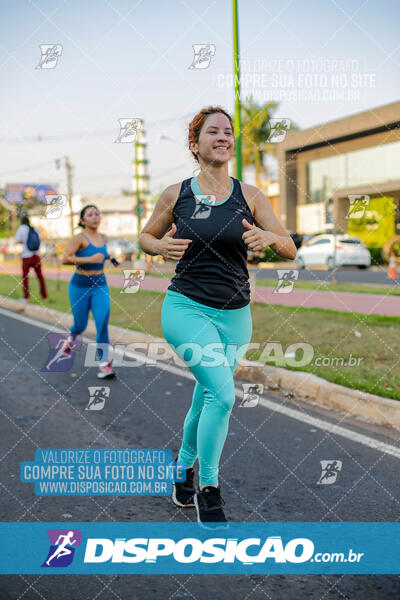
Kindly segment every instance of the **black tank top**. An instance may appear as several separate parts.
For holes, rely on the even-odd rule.
[[[254,223],[251,211],[243,195],[239,180],[233,178],[233,189],[229,198],[220,203],[213,203],[205,196],[196,196],[191,189],[191,178],[183,181],[178,198],[173,209],[174,222],[177,228],[173,239],[191,239],[192,241],[176,266],[175,275],[171,280],[168,289],[179,292],[196,301],[214,308],[225,309],[239,309],[250,303],[249,276],[247,266],[247,245],[242,238],[243,233],[248,230],[241,224],[244,217],[250,224]]]

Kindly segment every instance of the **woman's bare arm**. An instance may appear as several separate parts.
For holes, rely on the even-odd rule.
[[[146,253],[153,255],[161,255],[167,259],[179,260],[186,250],[191,240],[187,239],[173,239],[172,237],[176,231],[172,210],[178,196],[181,184],[180,183],[169,186],[165,189],[160,196],[155,206],[152,214],[149,220],[143,228],[139,237],[139,244],[141,249]],[[172,224],[172,229],[168,231],[171,226]]]
[[[252,249],[264,251],[266,247],[270,246],[276,253],[285,258],[294,259],[296,256],[297,250],[292,238],[276,216],[270,203],[264,194],[255,186],[245,185],[243,190],[246,195],[251,197],[251,203],[254,207],[254,211],[253,218],[257,227],[245,234],[246,238],[246,242],[253,240],[255,247],[249,245]],[[259,235],[257,228],[262,230],[263,235]],[[261,239],[256,240],[257,236]]]
[[[78,257],[74,254],[81,248],[82,241],[79,233],[69,240],[62,258],[62,264],[71,265],[79,265],[84,264],[89,262],[94,263],[98,262],[101,263],[105,256],[101,253],[97,253],[89,257]]]

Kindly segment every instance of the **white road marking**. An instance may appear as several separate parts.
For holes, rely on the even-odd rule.
[[[359,443],[374,449],[396,457],[400,459],[400,448],[375,439],[364,434],[359,433],[355,431],[308,414],[293,408],[285,406],[261,397],[258,403],[269,409],[283,414],[294,419],[298,420],[328,432],[333,435],[337,435]]]
[[[375,439],[369,436],[330,422],[265,398],[262,396],[259,400],[259,404],[272,411],[280,413],[288,417],[318,428],[332,435],[337,435],[400,459],[400,448]],[[143,364],[150,363],[148,366],[161,369],[168,372],[188,379],[195,380],[194,376],[187,370],[160,362],[154,365],[154,359],[149,359],[144,355],[140,353],[115,351],[115,354],[123,355],[136,360],[140,360]],[[49,332],[68,333],[63,329],[59,328],[47,323],[36,321],[29,317],[1,308],[0,309],[0,314],[29,324],[46,330]],[[85,336],[81,336],[84,343],[94,342],[94,340]],[[235,387],[237,395],[242,399],[243,393],[241,388]]]

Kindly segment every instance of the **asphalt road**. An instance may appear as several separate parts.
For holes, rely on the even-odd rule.
[[[86,345],[77,355],[72,369],[65,373],[40,373],[48,354],[47,325],[39,327],[0,310],[1,417],[0,422],[0,521],[174,521],[195,520],[195,510],[180,511],[165,497],[35,497],[32,484],[19,482],[20,461],[33,460],[35,448],[169,448],[176,452],[179,448],[182,424],[191,399],[194,379],[154,366],[118,368],[118,379],[109,382],[110,397],[102,411],[85,411],[89,396],[87,386],[99,384],[95,369],[82,366]],[[253,408],[240,408],[237,400],[231,417],[230,428],[221,463],[221,484],[228,519],[235,521],[394,521],[399,519],[399,458],[338,435],[332,435],[321,429],[260,404]],[[151,600],[217,598],[223,600],[297,600],[302,599],[375,600],[398,599],[400,595],[400,577],[367,575],[326,576],[320,575],[218,575],[109,576],[59,575],[2,575],[0,579],[0,600],[34,599],[55,600]],[[316,416],[329,423],[340,421],[343,428],[395,446],[399,443],[392,430],[367,426],[357,421],[345,420],[340,414],[316,408],[296,400],[269,392],[263,396],[268,401],[300,410],[303,415]],[[319,460],[342,460],[343,466],[335,485],[316,485],[321,473]]]
[[[400,285],[400,275],[396,280],[390,279],[387,277],[388,269],[388,265],[380,265],[364,270],[353,267],[341,267],[336,270],[336,282],[394,286],[395,284]],[[249,272],[255,272],[258,279],[277,279],[277,269],[297,269],[295,261],[286,261],[288,262],[276,263],[269,267],[259,267],[248,262],[248,268]],[[310,281],[315,283],[332,281],[332,272],[324,268],[308,268],[299,271],[299,281]],[[153,272],[169,274],[171,278],[175,271],[176,262],[170,261],[165,265],[156,264]],[[0,272],[5,273],[9,272],[20,275],[20,263],[6,261],[0,265]],[[45,272],[49,273],[56,266],[54,261],[46,260],[43,267]],[[132,269],[132,263],[127,262],[120,264],[120,268]],[[151,276],[151,270],[147,274]],[[110,267],[110,262],[106,264]]]
[[[388,268],[387,265],[383,265],[372,269],[363,270],[350,267],[341,267],[336,270],[336,281],[339,283],[368,284],[375,285],[386,285],[391,286],[396,285],[400,285],[400,277],[395,280],[389,279],[387,275]],[[308,281],[316,283],[323,282],[332,282],[333,272],[324,268],[318,269],[307,268],[299,271],[299,281]],[[249,265],[249,271],[255,271],[258,279],[277,279],[277,274],[276,268],[255,268]],[[279,268],[287,269],[291,268],[296,269],[296,263],[283,263]]]

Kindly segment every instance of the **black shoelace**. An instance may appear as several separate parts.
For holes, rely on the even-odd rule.
[[[219,490],[213,486],[207,486],[201,490],[207,509],[218,508],[222,507],[225,503],[225,502],[221,495]]]

